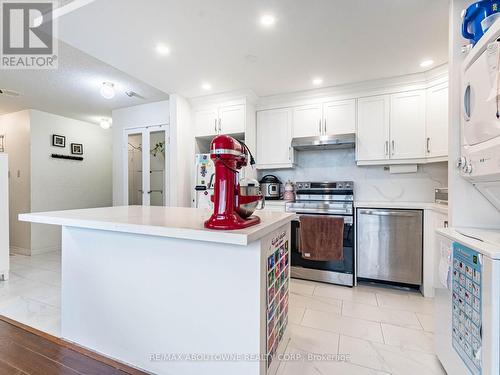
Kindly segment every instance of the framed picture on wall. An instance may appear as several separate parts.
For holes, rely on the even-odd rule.
[[[54,134],[52,137],[52,146],[64,148],[66,145],[66,137],[59,135]]]
[[[71,143],[71,153],[75,155],[83,155],[83,145],[81,144],[75,143]]]

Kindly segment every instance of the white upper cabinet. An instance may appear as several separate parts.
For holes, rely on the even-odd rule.
[[[293,108],[293,137],[301,137],[318,136],[322,134],[323,125],[322,118],[322,103],[317,104],[301,106]]]
[[[197,110],[194,114],[195,132],[195,136],[213,136],[219,134],[230,134],[243,133],[245,132],[246,114],[246,109],[244,104],[239,105],[229,105],[206,109]]]
[[[355,98],[350,100],[328,102],[323,104],[323,115],[324,119],[323,130],[323,134],[327,135],[334,134],[341,134],[354,133],[356,128],[356,102]]]
[[[426,147],[425,136],[425,90],[415,90],[391,95],[390,122],[390,147],[391,159],[412,159],[425,158],[426,154],[425,145]]]
[[[196,136],[205,136],[216,135],[218,132],[218,113],[217,109],[210,109],[208,110],[199,110],[194,113],[194,118],[195,132]]]
[[[219,134],[228,134],[243,133],[245,130],[245,105],[231,105],[229,106],[224,106],[219,108]]]
[[[357,160],[375,161],[380,160],[385,160],[389,158],[390,99],[390,95],[377,96],[362,98],[358,99],[358,114],[357,135],[356,146]]]
[[[292,109],[287,108],[283,109],[278,109],[261,111],[257,112],[257,149],[256,162],[258,167],[263,168],[284,168],[293,166],[293,150],[291,149],[292,129]]]
[[[426,113],[426,151],[427,157],[446,157],[448,154],[448,83],[443,83],[427,89],[426,98],[427,96]]]

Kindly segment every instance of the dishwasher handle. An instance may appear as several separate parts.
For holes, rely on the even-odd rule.
[[[413,217],[415,216],[419,213],[415,211],[411,212],[406,211],[391,211],[371,210],[360,210],[359,213],[365,215],[386,216],[408,217]]]

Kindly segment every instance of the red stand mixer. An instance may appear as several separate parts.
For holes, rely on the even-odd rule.
[[[243,143],[227,135],[219,135],[212,140],[210,150],[211,157],[215,166],[215,173],[214,194],[211,198],[214,203],[214,211],[210,218],[205,222],[205,227],[210,229],[229,230],[242,229],[260,223],[260,218],[256,216],[251,216],[258,204],[263,198],[260,192],[259,184],[242,187],[239,182],[238,177],[240,169],[248,164],[250,157],[250,164],[254,164],[253,158],[247,146]]]

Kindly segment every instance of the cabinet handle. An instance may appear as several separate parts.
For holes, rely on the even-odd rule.
[[[429,154],[431,153],[430,146],[430,137],[427,137],[426,142],[427,153]]]
[[[219,133],[222,133],[221,120],[219,117]]]
[[[384,144],[384,148],[385,156],[389,156],[389,142],[387,139]]]
[[[215,118],[214,121],[214,130],[216,134],[217,132],[217,118]]]
[[[395,155],[395,142],[396,141],[392,140],[392,155]]]
[[[321,136],[321,131],[322,121],[323,120],[319,119],[319,132]]]
[[[289,146],[289,161],[291,161],[291,146]]]
[[[326,136],[327,130],[327,126],[326,117],[324,120],[324,133]]]

